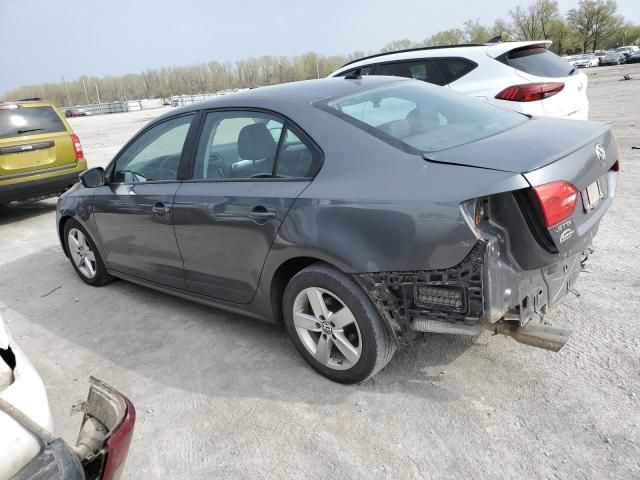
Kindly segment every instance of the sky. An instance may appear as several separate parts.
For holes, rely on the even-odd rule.
[[[142,72],[148,68],[191,64],[212,61],[233,61],[252,56],[273,55],[295,56],[312,50],[321,54],[344,54],[356,51],[376,51],[391,41],[404,38],[420,41],[438,31],[461,26],[467,19],[477,19],[486,24],[492,24],[495,18],[503,17],[518,4],[526,5],[533,0],[450,0],[446,2],[427,0],[317,0],[312,2],[301,0],[180,0],[0,0],[0,94],[21,85],[60,81],[62,76],[72,80],[83,75],[100,76]],[[640,23],[640,0],[618,0],[619,13],[634,23]],[[576,6],[578,0],[558,0],[562,13]]]

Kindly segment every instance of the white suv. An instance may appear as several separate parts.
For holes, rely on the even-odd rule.
[[[471,44],[414,49],[375,55],[348,63],[330,75],[331,77],[354,75],[387,75],[413,78],[454,89],[525,114],[580,119],[588,119],[587,76],[547,49],[552,41],[524,41],[481,44]]]

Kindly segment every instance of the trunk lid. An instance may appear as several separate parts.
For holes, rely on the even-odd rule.
[[[543,118],[535,118],[501,134],[430,155],[427,160],[437,162],[487,169],[520,173],[533,188],[556,182],[570,182],[577,190],[576,205],[573,215],[566,220],[547,228],[532,188],[530,193],[535,208],[532,216],[538,227],[547,232],[554,251],[575,253],[589,245],[596,232],[600,220],[613,200],[617,179],[614,165],[618,159],[617,145],[609,127],[603,123]]]
[[[531,172],[558,160],[610,133],[609,127],[601,123],[572,120],[534,117],[534,118],[499,134],[455,147],[426,155],[428,160],[440,163],[450,163],[473,167],[517,173]]]

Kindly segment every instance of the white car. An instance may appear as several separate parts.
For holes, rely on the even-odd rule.
[[[522,41],[421,48],[375,55],[350,62],[334,72],[329,76],[389,75],[413,78],[448,87],[525,114],[580,119],[588,119],[587,76],[547,49],[552,41]]]
[[[595,54],[591,53],[592,54],[587,54],[579,55],[572,63],[574,67],[579,68],[588,68],[595,67],[599,66],[600,60]]]
[[[76,444],[71,446],[52,433],[52,419],[45,387],[39,375],[17,344],[13,341],[0,318],[0,479],[27,480],[116,480],[121,473],[127,456],[135,422],[135,409],[128,399],[110,387],[96,379],[92,378],[87,401],[80,406],[84,415]]]

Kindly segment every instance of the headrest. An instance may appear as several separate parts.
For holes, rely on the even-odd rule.
[[[243,127],[239,134],[238,143],[238,153],[241,159],[252,160],[262,159],[274,156],[276,152],[276,143],[265,124],[261,123],[255,123]]]

